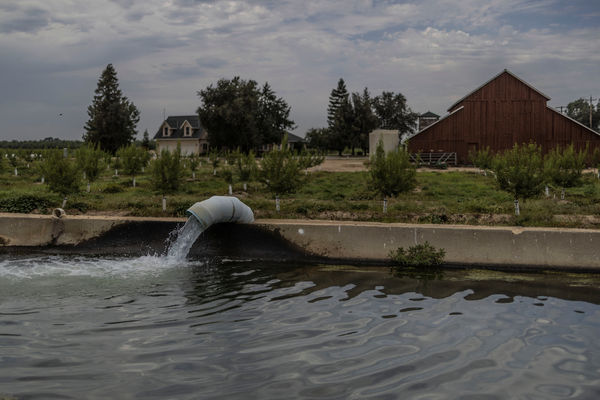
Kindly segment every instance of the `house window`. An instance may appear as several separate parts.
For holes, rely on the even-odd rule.
[[[166,125],[164,128],[163,126],[163,136],[170,136],[169,129]]]
[[[184,128],[184,136],[191,136],[191,127],[187,126],[185,127]]]

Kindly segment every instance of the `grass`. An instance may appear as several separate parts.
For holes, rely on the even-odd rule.
[[[309,173],[306,184],[294,194],[281,196],[281,210],[276,212],[274,196],[259,181],[248,182],[248,191],[243,191],[243,182],[233,182],[233,193],[253,209],[257,218],[298,218],[395,222],[575,227],[600,228],[600,182],[591,174],[584,176],[582,187],[566,189],[566,200],[560,201],[560,189],[554,190],[558,198],[542,196],[522,202],[520,218],[514,217],[513,198],[497,188],[493,176],[484,176],[475,172],[450,171],[446,172],[417,172],[417,189],[388,200],[388,212],[383,214],[381,198],[368,187],[368,172],[321,172]],[[153,191],[148,172],[136,177],[137,185],[134,189],[128,176],[113,176],[114,168],[104,170],[99,179],[91,184],[91,193],[85,192],[85,184],[81,184],[82,191],[69,197],[66,207],[68,214],[116,214],[138,216],[184,216],[189,205],[214,195],[228,195],[228,185],[220,175],[213,176],[211,166],[204,161],[193,181],[191,171],[186,171],[185,182],[178,194],[167,195],[167,210],[162,212],[162,195]],[[46,213],[62,203],[61,197],[50,192],[41,182],[34,162],[30,168],[21,167],[17,177],[6,163],[0,174],[0,211]]]

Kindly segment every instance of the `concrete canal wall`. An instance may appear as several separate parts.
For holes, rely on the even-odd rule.
[[[212,227],[205,233],[206,243],[198,241],[195,247],[202,247],[195,253],[208,254],[211,244],[232,250],[238,257],[247,254],[280,257],[282,253],[273,251],[273,247],[283,246],[299,257],[355,262],[389,262],[388,253],[394,249],[427,242],[446,251],[446,262],[453,264],[489,266],[521,266],[526,267],[600,270],[600,230],[471,226],[457,225],[424,225],[302,220],[258,220],[254,224],[246,225],[223,224]],[[0,252],[15,248],[43,248],[51,252],[53,248],[76,252],[80,249],[98,249],[105,246],[104,253],[127,248],[132,254],[150,246],[159,252],[169,231],[186,220],[182,218],[152,218],[67,216],[60,218],[49,216],[14,214],[0,214]],[[143,243],[153,235],[153,246]]]

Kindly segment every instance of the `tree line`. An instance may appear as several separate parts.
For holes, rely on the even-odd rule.
[[[371,98],[369,90],[365,87],[361,93],[355,92],[349,94],[344,79],[340,78],[336,87],[330,93],[327,114],[328,126],[323,128],[311,128],[306,135],[306,139],[310,147],[324,151],[335,150],[340,156],[345,149],[349,148],[354,156],[358,148],[364,154],[368,153],[369,139],[369,133],[376,128],[397,130],[400,136],[414,130],[418,115],[409,108],[405,97],[400,93],[385,91],[380,95]]]

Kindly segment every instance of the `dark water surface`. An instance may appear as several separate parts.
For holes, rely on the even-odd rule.
[[[600,399],[600,276],[553,274],[512,274],[478,271],[448,271],[417,276],[413,274],[392,275],[389,268],[330,266],[267,265],[256,262],[183,262],[151,257],[131,259],[48,258],[4,258],[0,258],[0,397],[21,399],[294,399]]]

